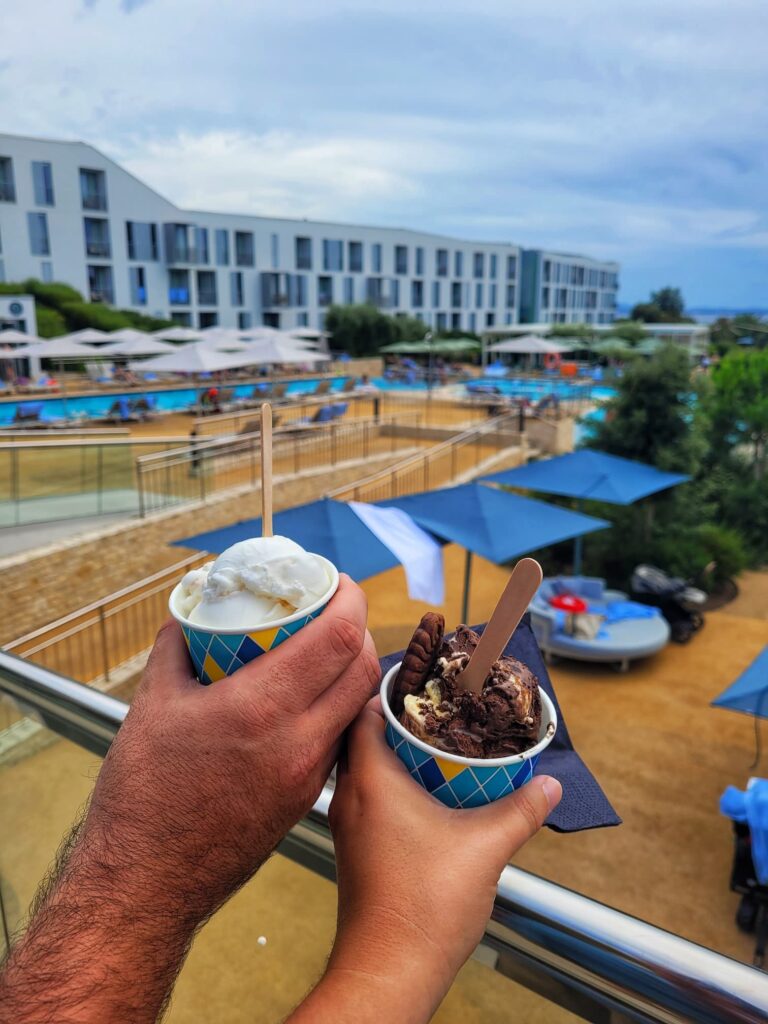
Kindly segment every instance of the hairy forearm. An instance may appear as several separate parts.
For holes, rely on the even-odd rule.
[[[28,930],[13,949],[0,976],[0,1024],[49,1024],[101,1024],[105,1021],[155,1022],[162,1012],[199,920],[171,902],[143,865],[118,862],[103,835],[85,831],[70,842],[51,882],[36,903]]]

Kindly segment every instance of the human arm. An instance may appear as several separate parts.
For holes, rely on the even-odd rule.
[[[103,764],[87,814],[0,976],[0,1022],[79,1024],[123,1020],[138,1024],[158,1019],[196,929],[255,871],[317,797],[335,761],[342,732],[364,704],[380,674],[374,646],[366,630],[366,601],[360,589],[344,576],[338,591],[324,612],[284,644],[212,686],[202,687],[194,678],[179,626],[169,622],[161,631],[130,710]]]
[[[539,775],[519,791],[487,806],[467,811],[446,808],[416,784],[386,744],[378,699],[369,703],[349,733],[346,754],[340,761],[330,817],[335,842],[339,895],[337,935],[324,978],[289,1019],[289,1024],[423,1024],[432,1017],[461,967],[480,940],[492,910],[499,876],[509,859],[539,828],[562,796],[557,780]]]

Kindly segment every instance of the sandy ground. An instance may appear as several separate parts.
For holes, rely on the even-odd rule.
[[[741,597],[728,608],[709,615],[705,629],[687,646],[673,646],[622,675],[608,668],[561,663],[551,673],[575,744],[625,821],[619,828],[568,836],[544,831],[516,857],[517,865],[747,962],[751,959],[752,942],[734,927],[737,898],[727,890],[732,851],[730,825],[717,813],[717,798],[727,783],[745,784],[755,750],[752,719],[710,707],[708,703],[746,667],[768,641],[768,573],[749,573],[741,582]],[[334,887],[278,856],[200,933],[182,975],[169,1019],[174,1024],[275,1021],[290,1008],[321,970],[333,931]],[[0,876],[11,921],[18,921],[64,829],[88,795],[99,761],[64,741],[0,771],[0,804],[9,827],[0,846]],[[565,1021],[574,1019],[476,963],[468,964],[435,1020],[445,1024],[478,1021]],[[424,606],[407,600],[402,570],[397,569],[366,582],[371,626],[381,652],[402,648]],[[506,579],[505,571],[476,558],[470,619],[486,619]],[[451,624],[458,620],[464,552],[451,546],[446,551],[448,593],[444,611]],[[259,934],[269,939],[265,948],[255,944]]]

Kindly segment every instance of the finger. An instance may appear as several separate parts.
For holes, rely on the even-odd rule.
[[[192,665],[180,625],[174,619],[169,619],[163,624],[157,635],[142,678],[141,688],[149,692],[172,693],[199,686]]]
[[[347,770],[349,774],[366,773],[375,773],[387,778],[388,784],[401,777],[404,782],[410,778],[405,766],[389,747],[385,735],[384,721],[380,707],[380,701],[378,696],[371,699],[366,705],[347,733]]]
[[[367,602],[363,592],[347,575],[341,575],[338,590],[322,613],[282,644],[238,670],[231,678],[239,687],[253,689],[262,697],[272,697],[285,711],[304,712],[320,693],[328,689],[362,652],[366,634]]]
[[[315,700],[302,718],[302,724],[317,742],[326,743],[336,740],[356,717],[373,694],[381,679],[381,671],[374,643],[370,634],[366,631],[363,649],[358,658],[334,681],[332,685]]]
[[[468,828],[479,829],[484,843],[495,848],[501,865],[507,862],[543,825],[550,812],[556,807],[562,797],[562,787],[556,779],[544,775],[536,776],[527,784],[512,794],[484,807],[462,812],[463,825]]]

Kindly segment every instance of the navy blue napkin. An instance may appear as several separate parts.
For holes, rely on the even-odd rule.
[[[621,821],[594,777],[574,749],[554,690],[530,624],[530,617],[526,613],[505,650],[505,654],[513,656],[529,666],[554,704],[557,711],[558,725],[555,737],[541,756],[537,766],[537,773],[552,775],[559,780],[563,788],[562,800],[547,820],[546,825],[557,832],[572,832],[595,828],[619,825]],[[383,674],[401,660],[404,651],[380,659]],[[484,626],[474,626],[477,632],[482,633]]]

